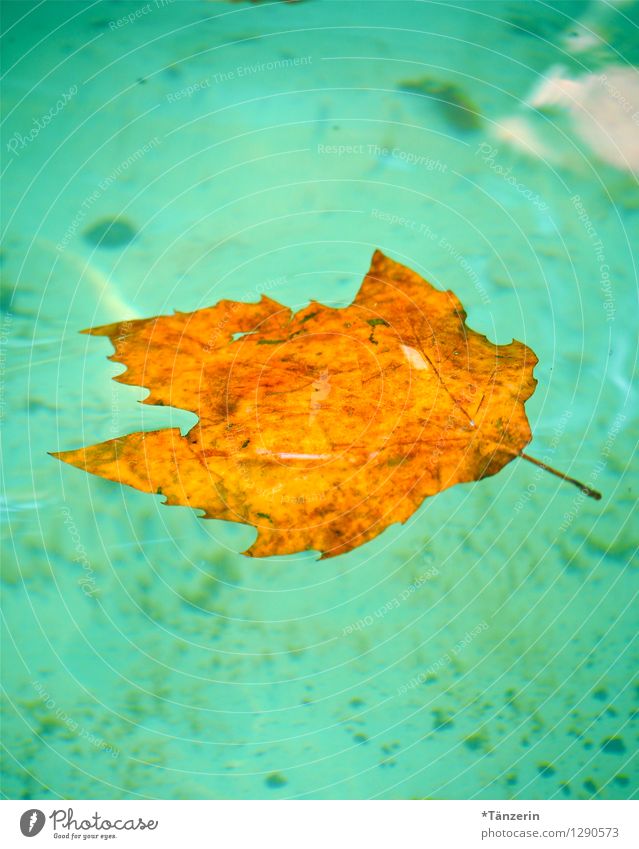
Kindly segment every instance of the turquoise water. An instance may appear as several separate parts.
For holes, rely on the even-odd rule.
[[[3,796],[13,798],[628,798],[637,794],[636,567],[636,248],[639,218],[635,68],[639,63],[638,4],[309,2],[296,3],[155,2],[4,3],[2,332],[3,494]],[[238,554],[254,540],[253,528],[199,519],[194,512],[61,464],[47,454],[142,429],[193,425],[191,413],[139,405],[146,391],[117,384],[108,340],[78,335],[90,325],[208,306],[223,298],[254,301],[262,292],[295,309],[315,300],[346,305],[353,298],[376,247],[460,296],[471,326],[499,344],[519,339],[536,351],[538,389],[526,406],[534,436],[529,452],[602,491],[600,502],[519,460],[494,477],[454,487],[429,500],[408,520],[347,555],[319,562],[315,553],[253,561]],[[572,81],[553,102],[529,105],[544,78]],[[574,108],[594,77],[585,106]]]

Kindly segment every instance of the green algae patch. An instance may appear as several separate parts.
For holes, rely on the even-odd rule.
[[[470,132],[480,129],[482,123],[479,108],[460,86],[448,81],[442,81],[429,77],[422,77],[417,79],[399,82],[398,88],[404,92],[421,95],[431,100],[443,119],[454,129],[460,132]]]

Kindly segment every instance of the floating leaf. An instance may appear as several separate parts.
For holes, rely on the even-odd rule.
[[[296,314],[265,296],[256,304],[225,300],[200,311],[118,323],[84,332],[109,337],[116,350],[111,358],[128,366],[115,380],[151,389],[145,404],[166,405],[195,412],[200,421],[183,437],[178,428],[135,433],[85,448],[56,454],[61,460],[105,478],[164,496],[166,504],[200,508],[206,517],[255,525],[259,535],[246,554],[259,557],[317,549],[325,558],[346,552],[375,537],[391,524],[406,521],[427,497],[455,484],[495,474],[521,453],[532,437],[523,404],[534,392],[536,355],[520,341],[498,347],[465,325],[466,314],[454,293],[437,290],[415,273],[378,252],[352,305],[337,309],[313,302]]]

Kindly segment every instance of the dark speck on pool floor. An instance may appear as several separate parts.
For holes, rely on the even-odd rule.
[[[621,754],[625,753],[626,747],[621,737],[610,737],[602,740],[601,747],[602,751],[611,754]]]
[[[464,743],[468,749],[472,751],[476,751],[481,749],[486,746],[486,741],[484,737],[481,733],[474,733],[464,738]]]
[[[433,718],[433,728],[436,730],[443,730],[449,728],[453,725],[453,721],[445,711],[438,709],[432,710]]]
[[[108,217],[99,220],[90,226],[84,231],[83,236],[86,241],[103,248],[117,248],[129,243],[136,235],[137,231],[135,227],[125,219],[116,217],[112,218]]]
[[[268,787],[275,788],[279,788],[287,784],[288,780],[280,773],[272,773],[265,778],[265,783]]]
[[[597,787],[594,781],[589,778],[584,781],[583,784],[584,788],[590,793],[593,794],[597,793]]]

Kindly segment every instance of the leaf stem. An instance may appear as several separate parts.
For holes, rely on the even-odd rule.
[[[586,495],[597,500],[600,500],[602,496],[598,491],[592,489],[574,478],[570,477],[548,465],[522,452],[520,452],[519,456],[524,459],[576,486]]]

